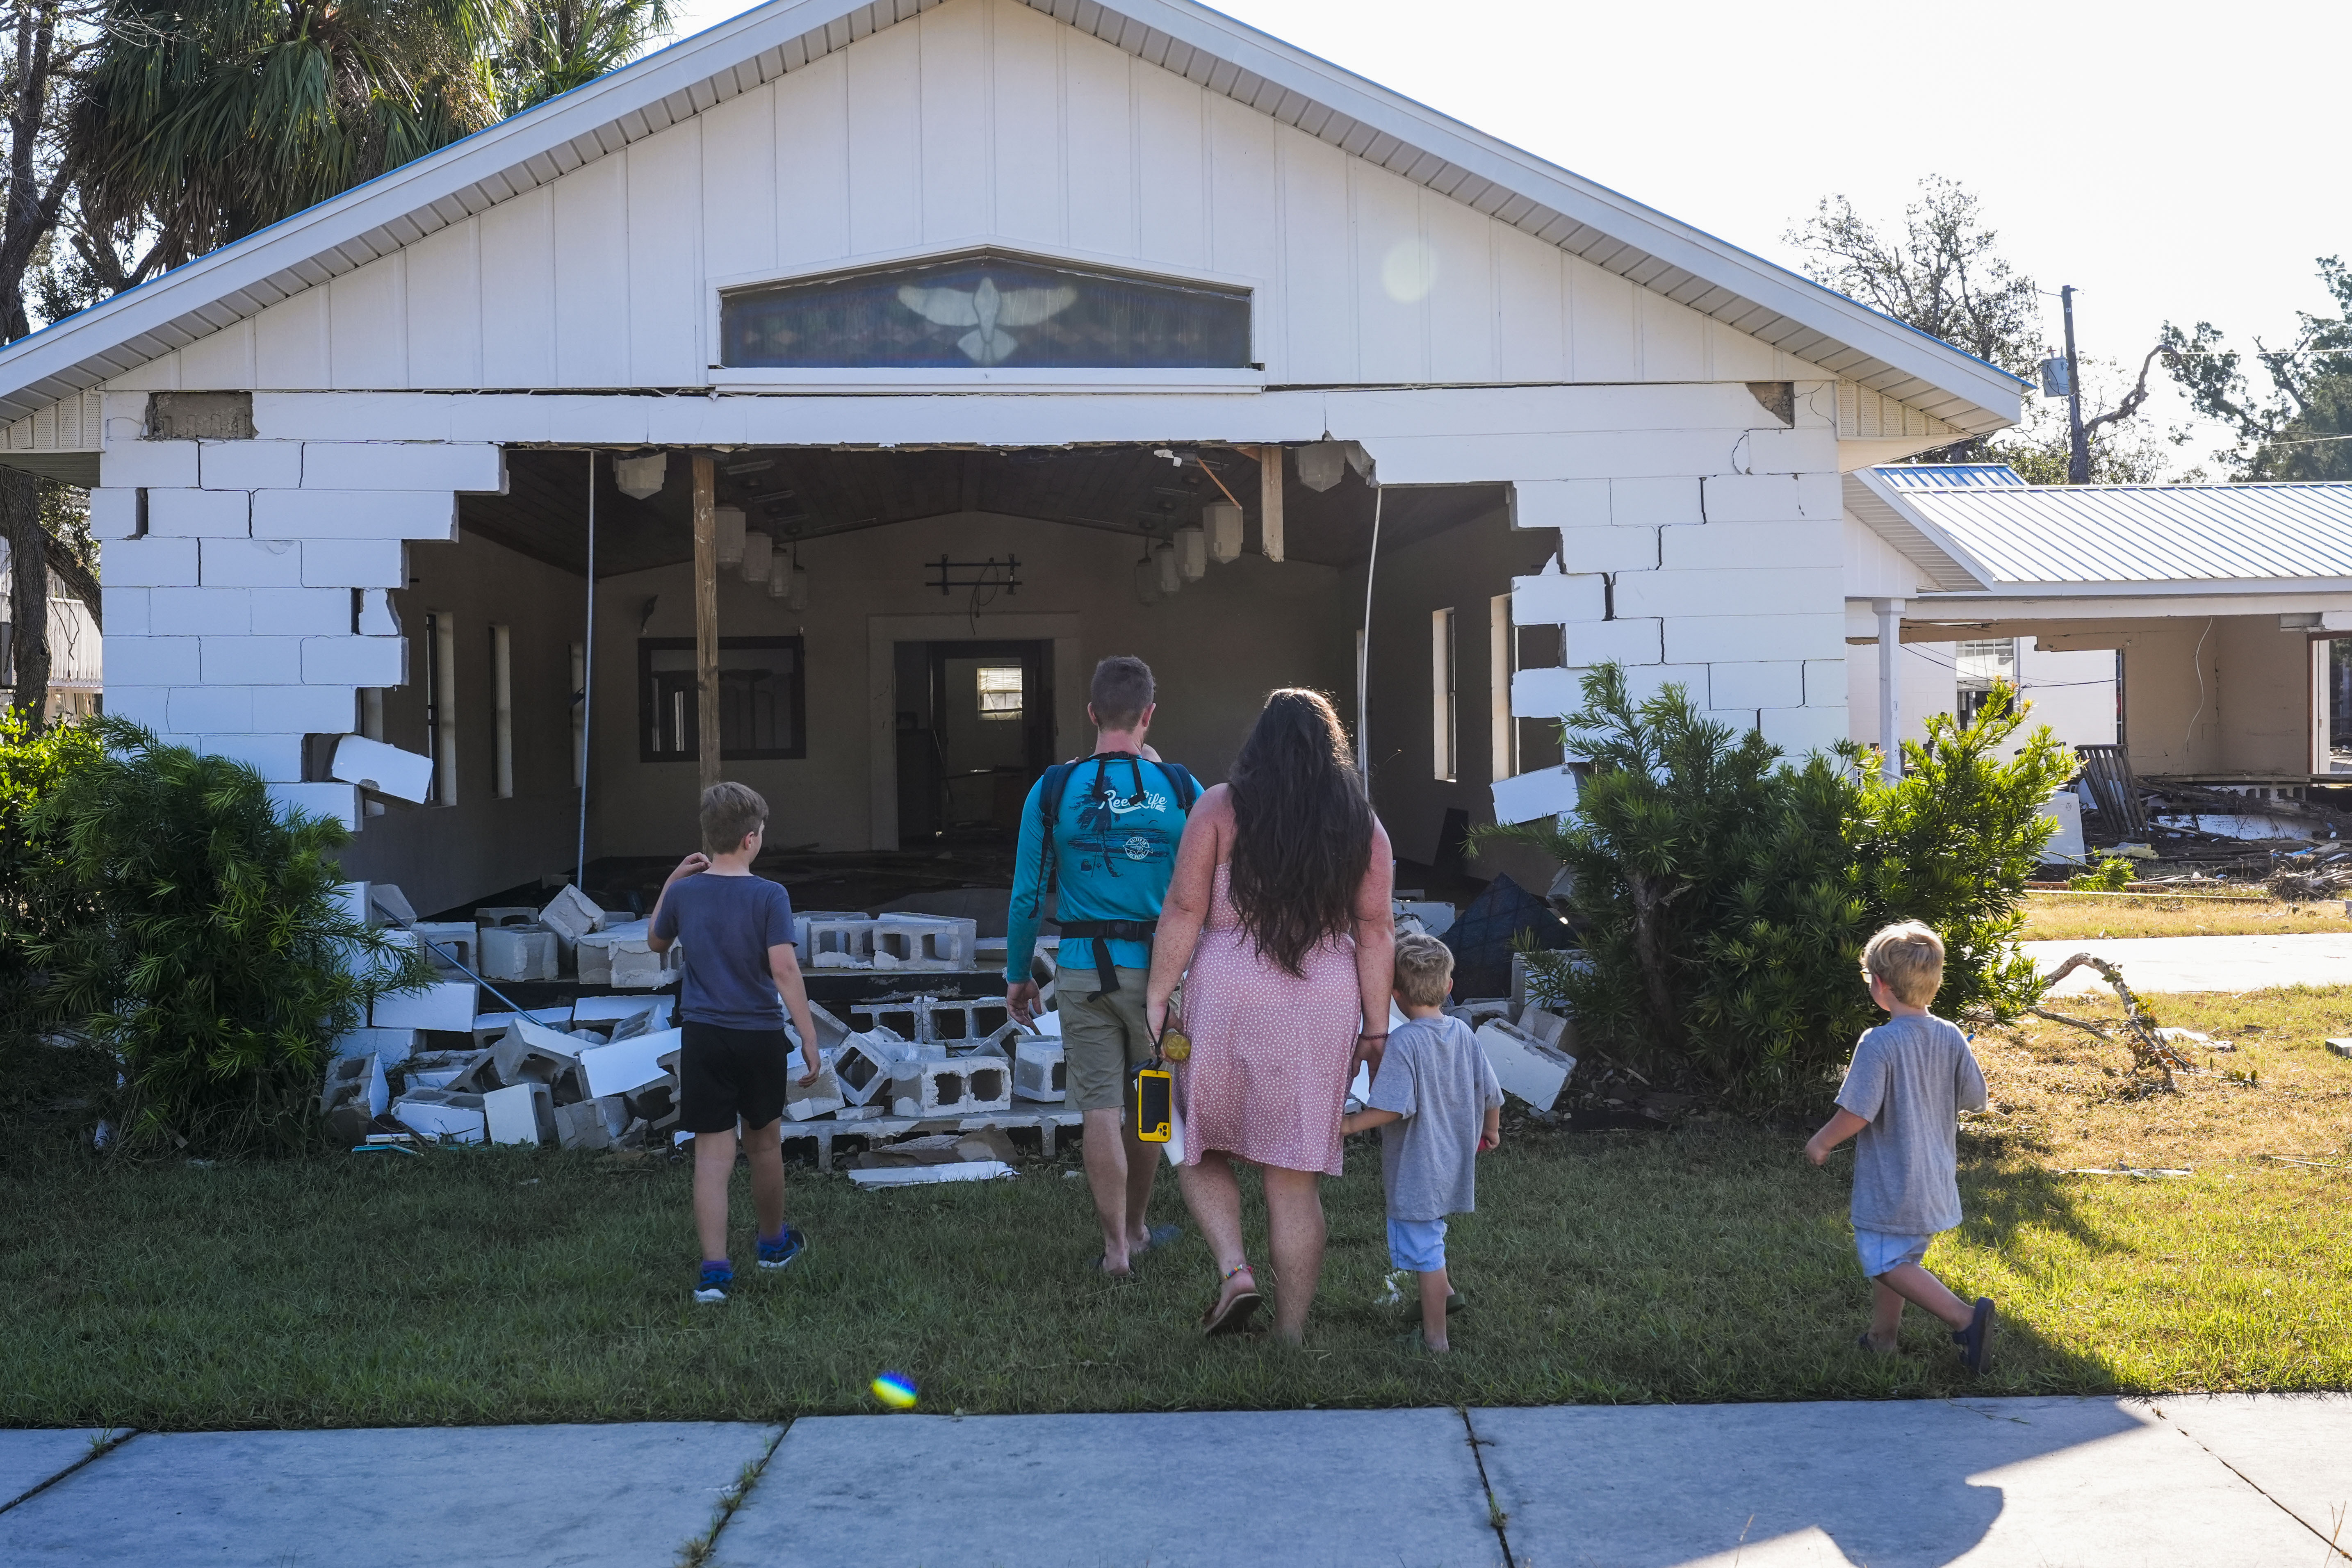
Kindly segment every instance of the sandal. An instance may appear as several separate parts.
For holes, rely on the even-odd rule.
[[[1201,1322],[1204,1337],[1217,1337],[1238,1333],[1246,1330],[1263,1299],[1253,1285],[1219,1303],[1214,1303],[1202,1316]],[[1241,1274],[1253,1272],[1244,1261],[1221,1277],[1221,1288]]]

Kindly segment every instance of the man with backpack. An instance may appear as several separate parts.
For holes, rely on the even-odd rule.
[[[1097,1268],[1108,1276],[1126,1277],[1134,1256],[1173,1240],[1181,1227],[1147,1221],[1159,1151],[1121,1125],[1127,1078],[1155,1054],[1144,1011],[1152,939],[1188,814],[1202,791],[1186,769],[1161,762],[1144,742],[1154,711],[1154,682],[1149,666],[1133,656],[1113,656],[1099,662],[1090,682],[1088,717],[1097,729],[1093,756],[1048,768],[1024,803],[1008,921],[1007,1006],[1024,1024],[1034,1021],[1041,998],[1030,969],[1048,879],[1055,889],[1061,942],[1057,998],[1068,1097],[1082,1113],[1084,1162],[1103,1237]]]

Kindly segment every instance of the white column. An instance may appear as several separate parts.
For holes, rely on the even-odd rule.
[[[1879,725],[1882,751],[1882,777],[1890,783],[1901,777],[1901,749],[1902,735],[1899,662],[1902,614],[1906,601],[1897,597],[1873,600],[1878,628]]]

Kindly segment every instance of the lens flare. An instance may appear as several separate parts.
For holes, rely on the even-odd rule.
[[[918,1403],[919,1392],[913,1381],[901,1373],[886,1372],[873,1378],[869,1386],[874,1396],[885,1405],[897,1410],[911,1409]]]

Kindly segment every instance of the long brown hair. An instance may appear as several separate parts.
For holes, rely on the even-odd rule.
[[[1236,823],[1229,886],[1238,918],[1259,952],[1296,976],[1302,973],[1304,958],[1318,943],[1352,927],[1355,897],[1369,862],[1374,821],[1339,719],[1324,695],[1304,689],[1282,689],[1272,692],[1227,776]]]

